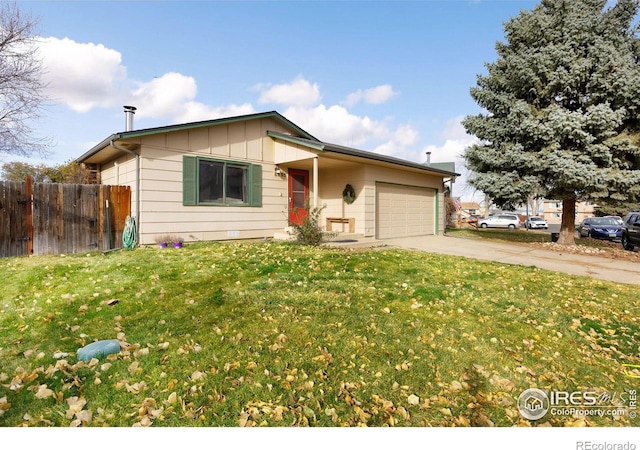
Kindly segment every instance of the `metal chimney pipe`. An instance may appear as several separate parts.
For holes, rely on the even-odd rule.
[[[427,159],[426,164],[429,165],[430,165],[430,159],[431,153],[429,150],[427,153],[426,151]]]
[[[125,118],[126,119],[125,124],[125,131],[132,131],[133,129],[133,117],[137,108],[133,106],[124,106]]]

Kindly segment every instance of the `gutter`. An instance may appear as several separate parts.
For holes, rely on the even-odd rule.
[[[136,214],[135,218],[136,224],[136,231],[137,241],[140,242],[140,201],[141,197],[140,192],[140,155],[134,151],[118,146],[112,138],[109,143],[115,149],[135,156],[136,162]]]

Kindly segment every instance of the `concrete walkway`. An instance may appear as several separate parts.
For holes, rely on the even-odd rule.
[[[591,277],[615,282],[640,285],[640,263],[624,260],[618,260],[598,256],[567,253],[548,249],[536,248],[524,245],[516,245],[450,236],[423,236],[417,237],[377,240],[354,243],[354,247],[363,245],[393,247],[444,254],[517,265],[534,266],[543,269],[571,274]]]
[[[488,260],[503,263],[537,267],[543,269],[577,275],[587,276],[610,281],[640,285],[640,263],[624,260],[618,260],[599,256],[565,253],[548,249],[540,249],[523,245],[516,245],[449,236],[426,236],[419,237],[392,239],[380,241],[389,246],[471,258],[482,260]]]

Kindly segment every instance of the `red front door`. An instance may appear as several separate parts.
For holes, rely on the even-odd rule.
[[[302,225],[304,219],[308,214],[308,209],[309,171],[294,169],[289,169],[289,222],[293,224]]]

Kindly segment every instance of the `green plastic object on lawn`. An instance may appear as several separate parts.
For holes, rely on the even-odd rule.
[[[127,216],[123,233],[123,242],[124,248],[128,248],[131,249],[135,247],[137,239],[136,232],[136,225],[135,220],[132,216]]]
[[[93,358],[99,359],[111,354],[114,354],[120,352],[120,344],[118,340],[99,340],[77,350],[77,359],[81,361],[89,361]]]

